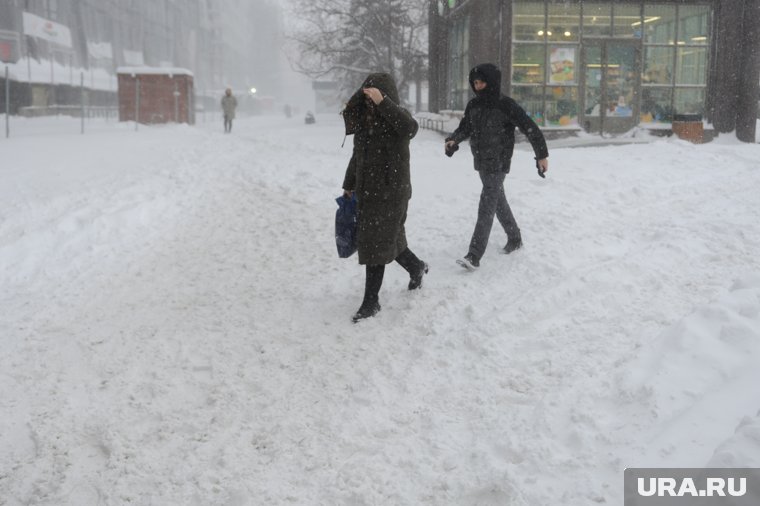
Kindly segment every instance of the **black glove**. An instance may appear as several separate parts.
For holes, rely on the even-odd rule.
[[[452,157],[455,152],[459,149],[459,145],[455,142],[454,145],[450,147],[448,143],[446,143],[445,146],[445,152],[446,156],[451,157]]]
[[[538,160],[536,160],[536,166],[538,174],[541,178],[545,178],[545,172],[544,172],[539,164]]]

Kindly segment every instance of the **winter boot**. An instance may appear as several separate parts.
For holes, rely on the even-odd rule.
[[[501,251],[505,254],[509,254],[522,247],[522,241],[520,235],[515,238],[510,238],[507,243]]]
[[[361,320],[375,316],[381,309],[381,307],[378,301],[369,301],[365,300],[362,304],[358,310],[352,317],[352,322],[356,323]]]
[[[365,292],[363,302],[358,310],[352,317],[352,321],[355,323],[361,320],[375,316],[380,311],[381,307],[379,303],[379,291],[382,285],[385,267],[384,265],[366,265]]]
[[[427,263],[421,261],[419,268],[414,273],[410,274],[410,280],[408,286],[408,290],[413,290],[421,288],[422,284],[423,276],[428,273],[429,267]]]
[[[410,280],[408,286],[408,290],[414,290],[421,287],[423,277],[429,270],[428,264],[421,260],[408,248],[407,248],[397,256],[395,260],[410,274]]]

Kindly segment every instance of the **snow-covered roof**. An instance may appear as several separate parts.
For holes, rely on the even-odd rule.
[[[193,76],[193,73],[187,69],[175,67],[159,67],[139,66],[117,67],[117,74],[146,75],[146,74],[153,75],[184,75]]]

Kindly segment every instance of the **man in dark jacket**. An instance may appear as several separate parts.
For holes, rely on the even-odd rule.
[[[362,304],[353,317],[354,322],[373,316],[380,310],[379,295],[386,264],[396,261],[410,273],[409,290],[420,288],[424,274],[429,270],[427,264],[416,257],[407,246],[404,226],[411,192],[409,142],[417,133],[418,125],[409,112],[399,106],[399,97],[395,83],[389,73],[370,74],[361,87],[351,98],[343,112],[347,135],[354,134],[353,153],[345,174],[343,184],[344,194],[350,198],[352,191],[357,196],[357,249],[360,264],[366,265],[365,295]]]
[[[456,262],[471,271],[476,270],[486,249],[495,215],[506,232],[508,241],[502,252],[509,254],[522,246],[521,234],[505,196],[503,182],[509,170],[514,147],[516,126],[528,138],[535,152],[539,176],[543,176],[548,169],[548,151],[544,137],[537,125],[513,99],[501,94],[501,74],[497,67],[491,64],[480,64],[470,71],[469,82],[475,94],[474,98],[467,104],[464,115],[458,127],[445,141],[446,154],[451,157],[462,141],[469,138],[474,161],[474,168],[478,172],[483,185],[480,197],[477,221],[467,255]]]

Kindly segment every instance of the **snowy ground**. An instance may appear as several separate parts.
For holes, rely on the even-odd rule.
[[[350,152],[337,117],[319,117],[316,126],[278,117],[237,120],[232,135],[223,135],[221,123],[146,128],[125,124],[89,123],[83,137],[76,119],[14,120],[12,137],[0,141],[0,505],[494,505],[621,504],[624,467],[717,466],[760,467],[760,168],[760,147],[722,138],[700,147],[669,138],[642,145],[551,149],[549,178],[539,179],[524,145],[516,153],[506,190],[523,232],[524,248],[509,257],[498,253],[506,238],[496,226],[480,271],[469,275],[453,263],[466,249],[475,219],[479,184],[467,148],[448,160],[439,135],[422,131],[412,144],[413,193],[407,226],[410,247],[432,267],[421,291],[408,293],[403,269],[390,265],[381,294],[382,311],[377,317],[354,326],[349,319],[360,303],[364,275],[355,258],[339,260],[333,238],[334,202]]]

